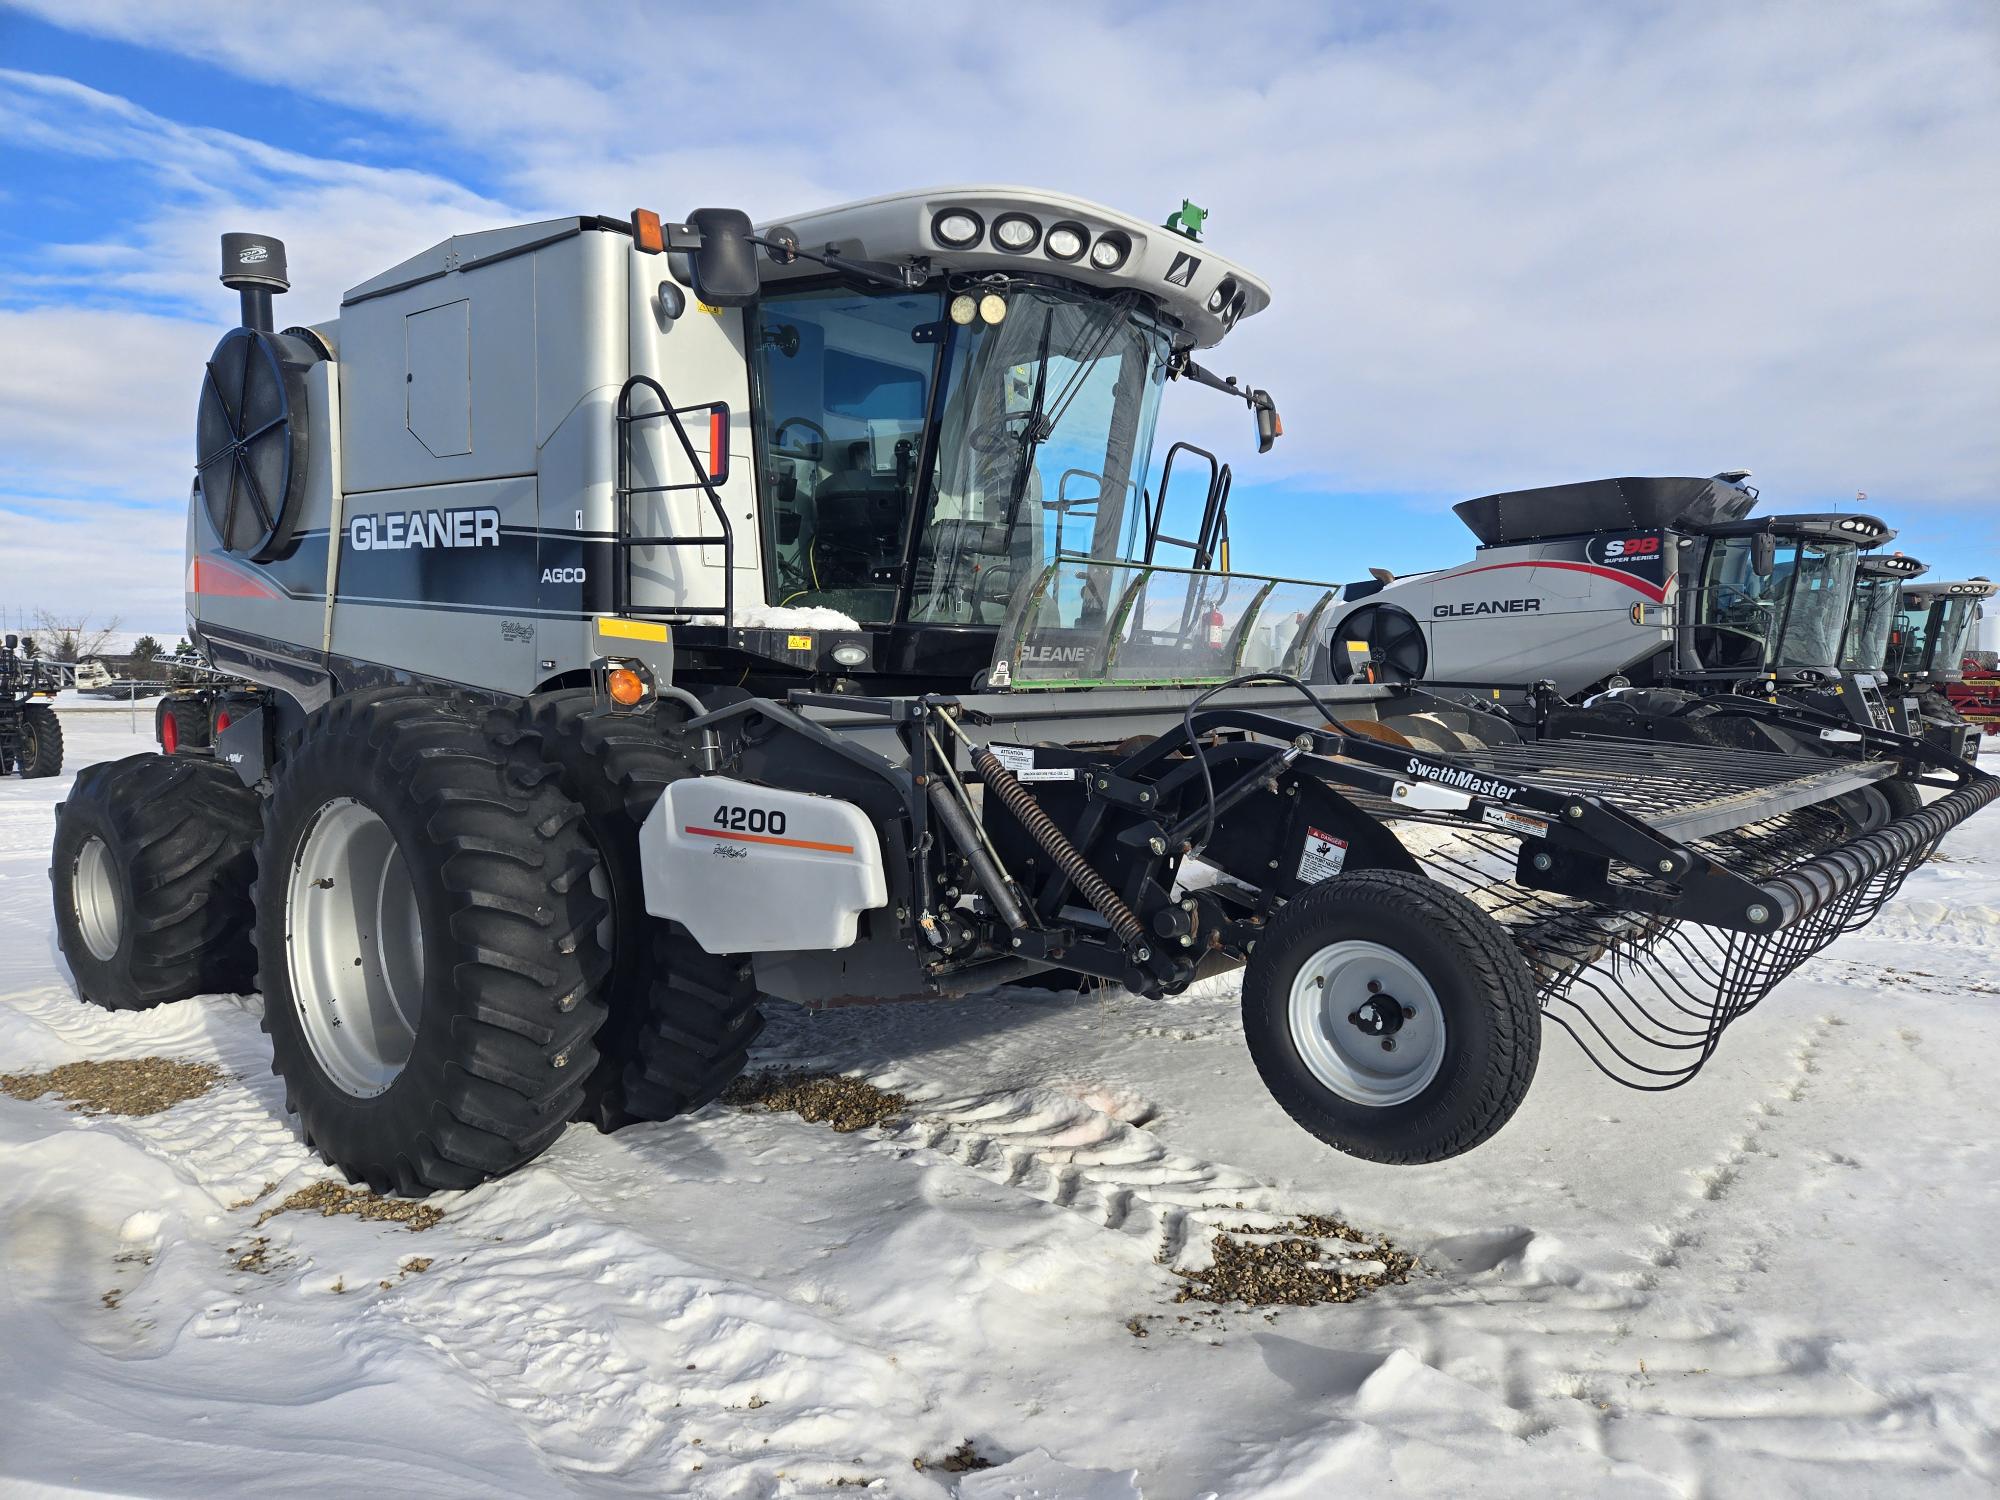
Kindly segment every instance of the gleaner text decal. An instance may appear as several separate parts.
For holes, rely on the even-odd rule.
[[[404,550],[414,548],[468,548],[499,545],[500,512],[491,506],[440,510],[415,510],[378,516],[356,516],[348,523],[347,534],[350,547],[357,551]]]

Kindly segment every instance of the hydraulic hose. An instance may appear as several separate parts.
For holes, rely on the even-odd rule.
[[[1029,790],[985,747],[974,749],[971,758],[990,793],[995,794],[1097,912],[1105,918],[1120,941],[1129,947],[1143,940],[1146,931],[1137,917],[1112,887],[1078,851]]]

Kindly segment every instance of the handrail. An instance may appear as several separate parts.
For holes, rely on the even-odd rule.
[[[733,629],[735,553],[733,528],[716,486],[728,481],[729,453],[725,445],[721,473],[713,472],[714,454],[705,462],[697,455],[681,418],[686,413],[706,410],[726,434],[731,411],[725,402],[706,402],[675,408],[660,383],[647,375],[632,375],[621,386],[614,413],[619,438],[615,495],[617,535],[614,544],[618,562],[613,571],[613,609],[618,614],[712,615],[718,612],[711,606],[634,606],[631,601],[632,548],[639,546],[723,546],[724,600],[721,612],[725,629]],[[670,493],[697,489],[703,492],[722,529],[722,536],[632,535],[631,502],[634,495]],[[638,486],[632,485],[632,429],[639,423],[663,418],[669,422],[696,479],[681,483]],[[649,389],[661,406],[657,412],[632,412],[632,395],[638,387]]]

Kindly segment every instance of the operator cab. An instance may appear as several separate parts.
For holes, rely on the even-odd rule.
[[[1178,229],[1155,227],[1077,199],[1023,189],[980,187],[893,195],[760,226],[746,239],[760,249],[753,292],[741,299],[759,494],[759,547],[766,619],[862,630],[852,675],[970,676],[988,665],[997,632],[1060,556],[1109,564],[1147,564],[1166,537],[1147,479],[1161,397],[1169,379],[1190,379],[1242,399],[1255,415],[1261,452],[1281,430],[1269,395],[1208,373],[1192,358],[1270,302],[1265,284]],[[1103,630],[1119,602],[1101,567],[1065,581],[1069,626]],[[1209,460],[1201,535],[1220,534],[1228,469]],[[1217,560],[1213,542],[1189,546],[1197,570]],[[681,639],[697,646],[708,633],[696,627]]]
[[[1857,565],[1855,591],[1842,641],[1840,665],[1845,673],[1875,675],[1885,673],[1904,587],[1927,572],[1927,564],[1900,553],[1862,556]]]
[[[1697,676],[1750,677],[1768,675],[1806,681],[1838,677],[1844,630],[1853,604],[1860,548],[1878,546],[1895,535],[1880,519],[1862,515],[1799,514],[1742,519],[1704,528],[1682,545],[1706,544],[1699,570],[1684,572],[1684,587],[1690,587],[1686,671]]]
[[[2000,586],[1986,579],[1923,583],[1903,589],[1889,652],[1888,670],[1905,683],[1956,681],[1962,676],[1962,662],[1985,599],[1992,597]]]

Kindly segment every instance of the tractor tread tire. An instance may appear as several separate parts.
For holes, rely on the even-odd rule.
[[[45,704],[30,703],[23,706],[20,713],[23,734],[18,769],[24,779],[48,778],[60,774],[64,756],[64,736],[61,721],[54,708]]]
[[[1335,877],[1290,900],[1271,921],[1246,970],[1242,999],[1246,1039],[1260,1075],[1278,1103],[1305,1129],[1343,1153],[1385,1164],[1435,1163],[1469,1152],[1495,1134],[1516,1112],[1533,1080],[1540,1052],[1541,1020],[1533,979],[1505,929],[1463,896],[1419,874],[1368,869]],[[1290,985],[1297,968],[1320,947],[1346,936],[1395,947],[1423,969],[1447,1013],[1447,1053],[1438,1077],[1418,1097],[1396,1106],[1368,1107],[1341,1100],[1307,1070],[1292,1041],[1288,1015]],[[1345,916],[1353,930],[1331,933]],[[1454,1008],[1449,991],[1455,987],[1463,1002]]]
[[[84,768],[63,804],[59,803],[51,869],[58,940],[83,1000],[110,1010],[137,1010],[202,994],[246,993],[255,988],[252,891],[259,824],[258,798],[228,768],[216,762],[146,753]],[[77,860],[93,834],[107,845],[119,891],[121,929],[118,949],[109,960],[97,960],[82,937],[74,894]]]
[[[534,736],[543,757],[562,771],[565,791],[585,808],[585,821],[603,860],[615,916],[616,948],[605,990],[610,1015],[598,1037],[599,1065],[585,1093],[580,1116],[606,1132],[636,1121],[664,1121],[710,1102],[742,1070],[763,1019],[742,961],[709,956],[683,931],[645,911],[639,849],[639,830],[668,783],[690,773],[687,761],[670,748],[650,718],[595,713],[596,695],[586,688],[555,691],[532,698],[510,729],[514,737]],[[510,733],[504,710],[493,719],[496,736]]]
[[[604,910],[589,881],[597,856],[582,828],[582,809],[562,793],[554,771],[527,745],[498,743],[486,730],[484,704],[465,695],[396,686],[343,695],[316,712],[281,765],[265,814],[257,902],[266,1030],[272,1038],[274,1068],[309,1146],[354,1182],[408,1197],[475,1186],[531,1162],[566,1129],[596,1061],[593,1039],[605,1013],[599,991],[608,963],[594,936]],[[342,1089],[322,1070],[298,1017],[287,947],[288,877],[303,839],[323,807],[340,796],[356,798],[390,825],[417,892],[425,960],[420,1014],[410,1058],[384,1092],[362,1099]]]
[[[747,1066],[750,1048],[765,1026],[750,964],[741,957],[710,955],[678,924],[656,921],[653,934],[653,981],[648,990],[646,1018],[638,1033],[636,1055],[628,1061],[622,1077],[626,1106],[636,1119],[666,1120],[711,1103]]]

